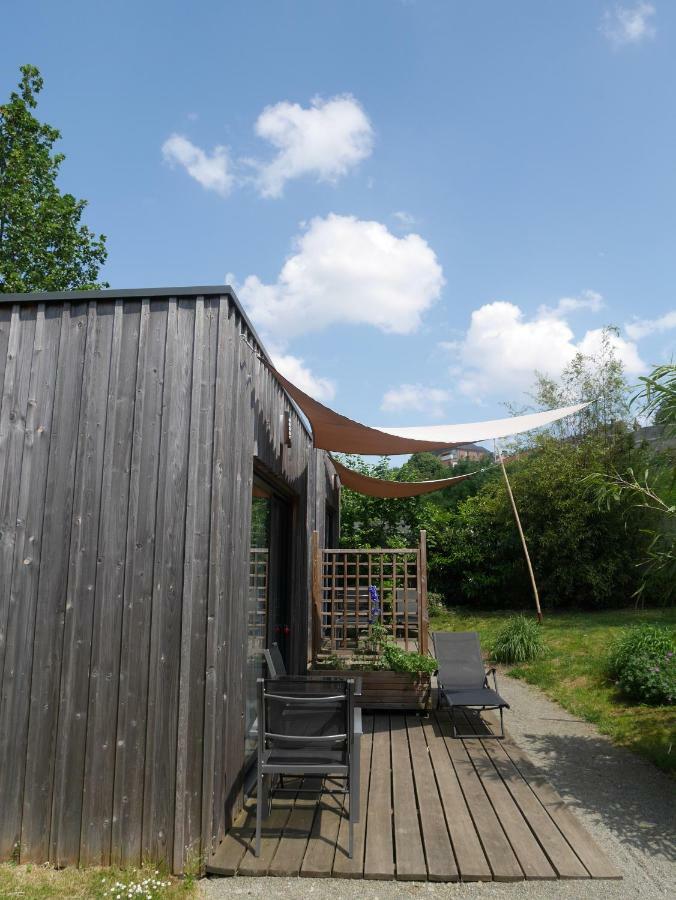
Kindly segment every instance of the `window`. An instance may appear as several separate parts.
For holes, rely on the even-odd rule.
[[[270,560],[270,531],[272,495],[256,482],[253,487],[249,567],[249,581],[247,617],[247,659],[246,682],[245,733],[245,751],[247,756],[256,749],[256,737],[255,730],[257,698],[256,693],[257,679],[264,674],[263,650],[267,642]]]

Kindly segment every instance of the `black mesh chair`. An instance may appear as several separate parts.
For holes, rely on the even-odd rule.
[[[504,738],[503,710],[510,705],[498,694],[495,668],[485,669],[482,657],[478,634],[474,632],[433,632],[432,637],[435,654],[438,664],[438,676],[439,696],[448,706],[451,712],[456,708],[465,708],[499,710],[501,731],[500,735],[492,734],[458,734],[454,718],[451,714],[454,737],[468,738],[475,737],[495,737]],[[494,689],[488,687],[488,678],[492,673]]]
[[[346,794],[349,798],[349,857],[353,852],[353,827],[359,816],[359,764],[360,710],[354,710],[354,681],[350,679],[288,676],[271,679],[258,679],[258,720],[257,803],[255,855],[259,856],[263,813],[268,816],[274,780],[283,775],[332,777],[345,780],[345,787],[329,790],[323,783],[322,792]],[[296,789],[275,788],[275,793]]]
[[[286,676],[287,674],[285,663],[276,641],[270,648],[265,648],[263,652],[266,662],[270,678],[276,678]]]

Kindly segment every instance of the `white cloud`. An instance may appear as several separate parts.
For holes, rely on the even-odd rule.
[[[233,186],[234,182],[228,148],[221,146],[216,146],[210,154],[206,153],[182,135],[173,134],[163,144],[162,151],[165,161],[172,165],[181,165],[188,173],[193,178],[207,190],[211,190],[224,197],[229,194]]]
[[[323,329],[335,324],[371,325],[386,333],[407,334],[417,330],[423,314],[437,300],[444,282],[442,269],[433,251],[422,237],[415,233],[397,238],[380,222],[360,220],[354,217],[330,214],[325,218],[314,218],[295,242],[295,252],[287,259],[274,283],[265,285],[256,275],[249,276],[237,290],[258,330],[283,343],[296,336]]]
[[[401,226],[408,229],[414,226],[417,222],[416,218],[411,214],[405,211],[395,211],[392,215],[398,222]]]
[[[424,413],[433,418],[440,418],[444,415],[445,407],[450,397],[449,391],[443,389],[428,387],[418,384],[403,384],[395,388],[390,389],[384,394],[380,408],[385,412],[396,412],[409,410]]]
[[[656,30],[652,20],[656,12],[655,6],[648,2],[640,2],[632,6],[617,5],[611,10],[607,10],[604,14],[601,26],[601,32],[616,48],[631,44],[636,44],[655,36]]]
[[[625,332],[634,340],[638,340],[652,334],[659,333],[676,328],[676,309],[656,319],[650,320],[638,320],[625,325]]]
[[[255,127],[258,136],[270,142],[279,152],[269,163],[253,163],[258,169],[257,183],[262,196],[280,197],[288,180],[306,175],[314,175],[319,181],[334,182],[371,154],[373,142],[373,130],[367,115],[357,100],[349,94],[325,100],[316,97],[307,108],[285,101],[266,107],[258,118]]]
[[[470,325],[463,341],[455,347],[463,370],[457,376],[460,391],[479,400],[486,395],[514,395],[531,387],[535,370],[554,377],[558,376],[579,350],[588,355],[599,349],[603,329],[588,330],[579,341],[567,321],[558,314],[540,310],[536,316],[529,319],[517,305],[507,302],[497,301],[483,306],[472,313]],[[628,375],[634,375],[646,369],[634,343],[614,334],[610,340]]]
[[[280,372],[302,390],[320,402],[329,402],[335,395],[335,384],[329,379],[314,375],[301,358],[288,354],[272,354],[273,363]]]
[[[592,312],[597,312],[605,305],[601,294],[592,290],[584,290],[580,297],[565,297],[560,299],[555,307],[541,306],[538,311],[538,317],[544,317],[548,316],[557,317],[564,317],[569,313],[578,311],[584,309],[590,310]]]

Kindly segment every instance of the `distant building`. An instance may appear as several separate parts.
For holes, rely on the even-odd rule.
[[[434,455],[438,457],[442,464],[453,469],[461,460],[484,461],[493,455],[487,449],[477,444],[471,443],[434,451]]]
[[[634,445],[646,444],[654,450],[660,452],[676,450],[676,436],[668,431],[664,425],[650,425],[637,428],[633,433]]]

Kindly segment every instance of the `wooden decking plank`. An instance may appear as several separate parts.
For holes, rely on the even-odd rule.
[[[447,750],[451,759],[486,856],[496,881],[518,881],[523,879],[523,872],[511,846],[505,835],[462,741],[451,736],[450,720],[448,714],[440,713],[437,717]]]
[[[510,739],[502,741],[502,748],[516,766],[585,867],[593,879],[622,879],[621,874],[575,816],[563,799],[541,773],[527,755]]]
[[[556,874],[530,828],[483,747],[482,742],[477,739],[470,738],[463,742],[503,828],[525,874],[528,879],[554,879]]]
[[[526,819],[556,872],[560,878],[588,878],[588,873],[539,800],[502,747],[495,741],[483,741],[484,747],[510,793]]]
[[[316,812],[312,829],[300,870],[300,875],[304,877],[325,877],[330,876],[332,872],[339,830],[343,813],[343,807],[342,796],[325,794],[322,799]]]
[[[394,838],[396,857],[396,877],[401,880],[427,880],[427,870],[421,836],[420,823],[416,810],[416,799],[406,726],[403,716],[398,715],[391,718],[391,738],[393,789]]]
[[[371,771],[373,716],[363,716],[363,734],[361,740],[360,769],[360,820],[354,825],[354,843],[353,858],[347,856],[349,824],[344,816],[341,821],[333,869],[333,875],[337,877],[350,878],[363,877],[365,849],[365,838],[367,826],[369,787]]]
[[[266,875],[276,851],[283,830],[290,815],[292,803],[287,800],[272,800],[272,807],[269,817],[263,820],[261,842],[261,850],[259,858],[254,855],[254,840],[252,836],[251,842],[240,863],[237,874],[244,875]]]
[[[394,878],[394,852],[392,834],[392,809],[389,716],[377,714],[374,721],[372,763],[368,807],[368,821],[366,835],[366,846],[364,868],[364,878],[371,879],[390,880]]]
[[[298,792],[294,805],[281,837],[280,841],[268,872],[269,875],[286,876],[297,876],[300,872],[301,867],[311,833],[317,807],[317,792],[321,786],[321,779],[314,779],[312,784],[303,783],[303,790]]]
[[[255,830],[255,799],[249,799],[245,808],[230,829],[207,863],[207,873],[214,874],[232,876],[236,874],[240,863],[252,840]]]
[[[423,725],[433,767],[451,841],[462,881],[492,881],[492,874],[454,768],[448,755],[439,724],[435,717],[431,716]]]
[[[411,760],[417,795],[429,880],[434,881],[458,881],[458,870],[446,825],[445,815],[439,795],[420,718],[413,715],[407,715],[406,720],[410,749]],[[394,809],[395,821],[398,815],[412,816],[412,811]]]

